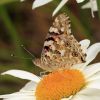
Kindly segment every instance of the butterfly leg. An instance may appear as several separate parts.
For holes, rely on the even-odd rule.
[[[42,77],[49,74],[51,72],[45,71],[41,72],[40,73],[40,77]]]

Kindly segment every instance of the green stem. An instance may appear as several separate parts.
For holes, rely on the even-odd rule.
[[[98,12],[99,20],[100,18],[100,0],[97,0]]]
[[[16,49],[15,48],[16,52],[16,56],[17,55],[21,57],[25,57],[25,56],[21,49],[19,45],[22,44],[21,41],[21,39],[20,39],[16,30],[7,12],[5,7],[0,5],[0,17],[1,17],[6,29],[8,30],[8,33],[12,40],[12,42]],[[26,60],[24,60],[20,59],[20,62],[25,66],[27,66],[27,64]]]

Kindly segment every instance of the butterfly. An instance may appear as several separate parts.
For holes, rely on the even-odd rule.
[[[41,55],[41,58],[37,58],[32,62],[37,66],[38,66],[43,69],[47,71],[51,72],[55,70],[61,69],[65,69],[69,68],[74,65],[77,64],[84,62],[85,62],[86,54],[82,52],[81,46],[78,42],[73,35],[72,35],[70,26],[71,26],[69,17],[64,13],[63,13],[59,15],[55,18],[55,19],[51,27],[50,28],[48,33],[45,39],[44,44]]]

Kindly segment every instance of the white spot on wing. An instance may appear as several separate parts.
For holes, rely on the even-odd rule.
[[[56,47],[53,45],[50,46],[50,47],[53,51],[56,50]]]
[[[62,26],[61,31],[64,32],[64,27],[63,28]]]
[[[58,33],[58,29],[53,27],[50,27],[49,32],[53,32]]]
[[[65,52],[65,50],[61,50],[59,51],[61,54],[61,56],[64,56]]]
[[[48,46],[53,44],[53,41],[45,41],[44,44],[44,46]]]

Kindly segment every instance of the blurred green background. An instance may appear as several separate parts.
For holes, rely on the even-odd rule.
[[[20,69],[28,71],[34,73],[38,75],[42,70],[39,68],[33,65],[32,60],[35,57],[40,57],[41,52],[45,37],[54,18],[54,16],[52,19],[52,13],[57,6],[61,0],[55,0],[52,2],[44,6],[38,8],[34,10],[32,10],[32,4],[34,0],[27,0],[24,2],[20,2],[20,0],[0,0],[0,73],[1,73],[10,69]],[[65,12],[70,16],[72,27],[72,32],[77,39],[79,41],[87,38],[91,40],[91,43],[99,42],[100,40],[100,0],[96,0],[98,1],[98,5],[99,11],[94,13],[96,17],[92,18],[90,9],[83,10],[82,11],[81,6],[85,4],[88,0],[80,4],[76,4],[76,0],[69,0],[67,4],[61,9],[59,13],[64,12]],[[23,80],[10,76],[6,75],[4,76],[0,76],[0,94],[9,93],[13,93],[11,92],[18,91],[27,81]],[[21,46],[22,44],[35,56],[33,57],[26,52]],[[99,54],[94,62],[96,62],[100,61],[100,54]],[[11,57],[11,54],[13,54],[19,57]],[[26,58],[31,58],[29,59],[24,59]]]

